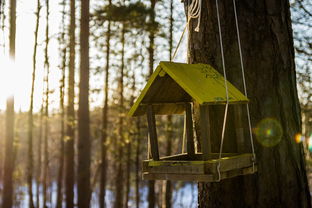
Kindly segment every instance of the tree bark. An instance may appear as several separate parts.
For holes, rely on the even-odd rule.
[[[14,150],[13,146],[14,138],[14,96],[10,94],[7,99],[6,108],[6,123],[5,146],[5,157],[4,161],[3,186],[3,191],[2,208],[11,208],[13,205],[13,185],[14,159]],[[9,45],[9,52],[10,58],[14,63],[15,59],[15,48],[16,26],[16,0],[10,0],[10,14]],[[11,70],[10,68],[5,70]]]
[[[88,208],[90,204],[91,193],[90,180],[91,146],[90,134],[89,101],[89,0],[82,0],[81,3],[81,9],[80,32],[80,73],[79,96],[78,125],[78,168],[77,172],[78,192],[78,208]]]
[[[70,17],[69,36],[70,40],[69,47],[69,63],[68,70],[69,68],[68,77],[68,81],[67,98],[68,96],[67,105],[66,130],[65,153],[65,200],[67,208],[74,208],[74,191],[75,169],[75,158],[74,160],[75,151],[74,147],[75,141],[75,111],[74,106],[75,92],[74,88],[75,88],[75,41],[75,33],[76,25],[75,20],[76,20],[75,16],[76,12],[75,5],[75,0],[70,0]]]
[[[294,135],[300,131],[300,109],[297,95],[294,58],[294,52],[289,7],[289,1],[273,0],[269,1],[265,0],[242,0],[237,2],[238,18],[248,93],[250,101],[252,128],[258,128],[257,123],[266,118],[270,118],[279,123],[283,131],[283,135],[279,144],[273,147],[265,147],[256,142],[256,149],[258,172],[252,175],[242,176],[224,180],[219,183],[199,183],[199,207],[311,207],[302,145],[294,143]],[[221,72],[222,68],[220,50],[220,41],[218,37],[216,6],[214,1],[203,1],[201,25],[199,33],[194,32],[196,21],[190,26],[189,63],[209,63]],[[221,21],[221,26],[228,80],[242,91],[242,78],[240,70],[240,60],[237,41],[233,5],[233,1],[218,1]],[[215,151],[219,146],[217,141],[220,137],[221,125],[217,125],[222,117],[225,108],[221,106],[212,112],[210,119],[212,126],[212,147]],[[229,115],[224,149],[229,151],[234,148],[233,142],[235,137],[234,108]],[[247,125],[244,130],[248,132]]]

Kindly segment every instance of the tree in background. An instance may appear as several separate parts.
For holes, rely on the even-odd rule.
[[[78,125],[78,167],[77,172],[78,194],[78,208],[85,208],[89,207],[90,200],[91,196],[90,179],[90,175],[91,153],[90,151],[91,147],[90,128],[89,107],[89,0],[83,0],[81,3],[81,9],[80,32],[80,72],[79,95]]]
[[[123,171],[124,172],[123,166],[124,162],[123,160],[124,158],[124,124],[124,82],[125,60],[125,45],[126,41],[125,38],[126,30],[126,26],[124,22],[123,22],[121,26],[121,42],[122,46],[121,51],[121,56],[120,75],[118,84],[119,96],[119,108],[118,129],[118,139],[119,145],[118,143],[117,165],[117,174],[115,179],[116,195],[115,201],[114,208],[122,208],[124,205],[123,199],[124,191],[124,185],[119,181],[123,181],[124,177]],[[123,4],[125,4],[125,0],[123,2]]]
[[[14,140],[14,96],[10,94],[7,99],[6,110],[6,126],[5,147],[3,181],[3,189],[2,204],[2,208],[11,208],[13,204],[13,183],[14,161],[15,163],[14,156],[13,144]],[[10,0],[10,21],[9,28],[10,26],[9,33],[9,54],[10,58],[14,63],[15,59],[15,48],[16,26],[16,0]],[[14,70],[12,69],[5,69],[8,70]]]
[[[301,0],[299,1],[292,1],[291,6],[292,15],[292,19],[294,34],[294,43],[296,55],[297,81],[298,81],[300,102],[301,106],[302,120],[302,134],[305,138],[304,144],[305,144],[307,153],[311,151],[311,141],[308,139],[312,137],[312,103],[311,105],[312,97],[312,66],[311,68],[312,60],[312,27],[311,23],[312,19],[312,5],[311,1],[306,1]],[[311,156],[308,153],[307,156]]]
[[[169,11],[170,9],[169,16],[169,35],[168,39],[169,45],[169,60],[172,61],[173,51],[173,39],[174,21],[173,17],[174,7],[173,0],[170,0]],[[167,145],[166,155],[171,155],[172,148],[173,132],[173,122],[172,117],[170,114],[167,118],[167,122],[166,133],[167,131],[166,140],[166,147]],[[163,201],[162,207],[165,208],[171,208],[172,192],[172,182],[170,181],[165,181],[165,187]]]
[[[75,0],[70,0],[70,13],[69,36],[69,55],[68,74],[67,105],[66,128],[65,155],[65,197],[66,207],[70,208],[74,208],[74,193],[75,171],[75,147],[74,149],[75,141],[75,111],[74,107],[75,91],[75,42],[76,39],[75,37],[76,21],[75,23],[76,18]]]
[[[111,21],[108,17],[107,23],[106,40],[106,60],[105,71],[104,92],[104,104],[102,114],[102,124],[101,147],[101,166],[100,185],[100,189],[99,200],[100,208],[104,208],[105,206],[106,187],[107,181],[106,183],[107,167],[108,164],[107,159],[107,149],[108,127],[108,105],[109,79],[110,57],[110,50],[111,28]],[[108,6],[112,6],[112,1],[110,0],[108,2]]]
[[[33,61],[32,84],[31,85],[30,106],[28,118],[28,168],[27,173],[28,171],[27,181],[28,185],[29,203],[29,208],[34,208],[33,195],[33,189],[32,191],[33,185],[33,124],[33,114],[34,96],[35,82],[36,78],[37,60],[38,35],[39,26],[40,20],[40,13],[41,7],[40,0],[37,1],[36,19],[35,34],[34,32],[35,38],[34,42]]]
[[[44,131],[43,152],[43,206],[47,208],[48,198],[48,191],[49,183],[48,179],[49,171],[49,133],[50,129],[49,124],[49,96],[50,92],[49,81],[50,70],[49,53],[49,43],[50,39],[49,34],[49,23],[50,7],[49,9],[50,4],[49,0],[46,0],[46,17],[45,38],[44,59],[45,76],[44,80],[45,84],[45,95],[44,116]]]
[[[247,87],[250,100],[251,117],[253,128],[262,128],[261,122],[267,122],[270,117],[268,125],[275,134],[270,138],[279,142],[276,146],[268,147],[263,145],[263,137],[255,132],[257,140],[256,149],[258,172],[253,175],[242,176],[224,180],[219,183],[199,183],[199,207],[270,207],[274,206],[291,207],[311,207],[302,146],[294,141],[294,135],[301,131],[300,112],[296,84],[293,41],[288,1],[273,0],[269,2],[252,0],[253,1],[237,1],[238,18],[246,76]],[[190,26],[189,59],[190,63],[208,63],[220,70],[222,69],[220,50],[220,42],[217,38],[219,33],[217,20],[216,7],[214,1],[205,1],[202,6],[202,19],[199,33],[194,32],[195,24]],[[240,73],[240,60],[237,42],[237,36],[232,34],[236,32],[233,8],[233,1],[218,1],[219,5],[226,67],[228,79],[242,90],[242,83]],[[229,114],[224,149],[234,148],[226,143],[234,138],[229,138],[235,128],[234,110]],[[212,110],[211,122],[216,122],[216,118],[222,118],[225,109],[218,109]],[[214,125],[211,129],[212,138],[220,138],[221,126]],[[212,148],[218,149],[217,142],[212,141],[216,146]]]
[[[151,9],[150,13],[150,17],[149,26],[150,26],[149,31],[149,46],[148,48],[149,60],[148,64],[149,68],[149,76],[151,76],[153,72],[154,68],[154,62],[155,56],[154,58],[155,42],[155,32],[156,34],[155,25],[156,24],[155,17],[155,8],[157,0],[150,0]],[[148,204],[148,207],[150,208],[154,208],[156,203],[155,192],[155,181],[151,180],[149,180],[148,183],[148,195],[147,197],[149,206]]]
[[[59,167],[57,179],[57,191],[56,208],[62,208],[63,196],[63,180],[64,170],[65,148],[65,104],[64,100],[65,94],[65,86],[66,72],[67,50],[67,46],[65,38],[65,24],[63,24],[62,30],[59,38],[60,44],[60,55],[61,63],[60,67],[61,73],[62,74],[59,83],[60,85],[59,90],[60,98],[59,96],[60,102],[60,107],[59,105],[60,111],[60,140],[59,163]],[[62,15],[62,23],[66,22],[65,21],[65,14],[66,2],[64,1],[61,3],[63,4]]]

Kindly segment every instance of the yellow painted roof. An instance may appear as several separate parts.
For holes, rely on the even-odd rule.
[[[189,64],[169,62],[160,62],[160,63],[148,81],[135,103],[129,111],[129,116],[137,116],[145,114],[147,104],[152,104],[156,114],[178,114],[183,113],[184,109],[183,103],[195,100],[200,104],[226,104],[226,93],[223,76],[212,67],[206,64]],[[229,96],[229,101],[231,104],[248,102],[248,98],[246,97],[228,81],[227,81]]]

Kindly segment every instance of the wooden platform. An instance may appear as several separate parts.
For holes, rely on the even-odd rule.
[[[196,154],[193,158],[189,158],[187,154],[183,154],[166,157],[162,157],[159,161],[147,160],[143,162],[143,180],[162,180],[185,181],[200,181],[211,182],[218,181],[218,175],[217,166],[219,162],[218,154],[214,153],[209,155],[209,159],[204,161],[202,159],[202,154]],[[229,178],[241,175],[252,174],[258,170],[256,166],[253,167],[253,158],[251,154],[223,153],[220,162],[220,167],[221,179]]]

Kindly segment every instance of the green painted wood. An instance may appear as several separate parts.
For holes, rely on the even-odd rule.
[[[196,101],[200,104],[226,104],[226,94],[223,76],[212,67],[206,64],[189,64],[169,62],[160,62],[160,63],[154,72],[129,112],[129,116],[137,116],[144,115],[146,111],[146,105],[157,103],[157,107],[155,110],[155,114],[180,114],[184,112],[184,108],[179,103]],[[229,96],[229,100],[230,104],[245,103],[249,102],[247,97],[246,97],[228,81],[227,81]]]

